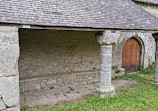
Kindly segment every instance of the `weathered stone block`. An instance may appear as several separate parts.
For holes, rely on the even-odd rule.
[[[2,97],[4,102],[7,106],[8,107],[17,107],[15,106],[19,105],[19,77],[17,76],[13,76],[9,77],[4,77],[0,78],[0,90],[2,94]]]
[[[64,83],[66,81],[75,81],[76,77],[76,75],[64,75],[63,78]]]
[[[37,83],[37,90],[40,90],[41,88],[40,83]]]
[[[76,78],[78,80],[83,80],[84,79],[84,75],[77,75]]]
[[[5,110],[3,111],[20,111],[20,106],[15,107],[9,108],[8,108]]]
[[[63,83],[63,79],[61,78],[56,79],[57,81],[57,83]]]
[[[92,80],[88,80],[87,84],[88,83],[89,84],[93,84],[95,82]]]
[[[7,76],[15,75],[18,74],[18,65],[19,49],[19,45],[15,44],[10,45],[8,44],[6,45],[1,45],[0,48],[0,77]]]
[[[56,79],[52,80],[48,80],[47,84],[50,85],[56,84],[57,83]]]
[[[89,79],[87,80],[93,81],[94,80],[93,76],[91,76],[87,78]]]
[[[0,99],[0,111],[4,110],[5,108],[6,110],[6,106],[4,102]]]
[[[20,85],[20,92],[25,92],[25,86],[24,85]]]
[[[12,44],[18,44],[19,43],[18,32],[18,27],[12,26],[0,26],[0,42],[3,44],[9,43]]]
[[[30,91],[37,90],[37,86],[36,83],[31,83],[33,84],[27,84],[25,87],[25,91]]]
[[[11,32],[18,32],[18,27],[14,26],[0,26],[0,32],[10,33]]]
[[[1,48],[0,53],[1,51],[1,56],[9,58],[18,58],[19,56],[19,44],[2,44],[4,45],[0,45],[0,50]]]
[[[95,79],[99,79],[99,74],[97,74],[95,75],[94,76]]]
[[[94,83],[99,82],[99,78],[94,78]]]
[[[40,87],[43,89],[48,89],[48,86],[46,82],[41,82]]]
[[[85,85],[89,84],[88,83],[88,81],[84,81],[80,84]]]
[[[18,44],[19,40],[18,36],[18,32],[8,33],[1,33],[0,31],[0,42],[4,44],[4,43],[17,44]]]

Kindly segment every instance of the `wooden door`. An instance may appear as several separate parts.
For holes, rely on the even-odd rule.
[[[137,40],[138,39],[132,38],[128,40],[127,40],[123,47],[122,54],[122,67],[125,68],[125,69],[127,73],[136,72],[140,70],[141,66],[140,61],[141,61],[140,57],[141,59],[141,46]]]

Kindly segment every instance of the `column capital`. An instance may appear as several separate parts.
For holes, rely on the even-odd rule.
[[[101,45],[105,44],[108,45],[113,43],[117,43],[117,41],[120,35],[120,31],[107,30],[109,31],[100,32],[96,34],[97,40]]]
[[[154,33],[152,34],[155,39],[156,42],[158,42],[158,33]]]

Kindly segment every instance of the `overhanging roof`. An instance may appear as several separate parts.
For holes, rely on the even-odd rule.
[[[136,5],[133,1],[129,0],[0,0],[0,22],[3,23],[10,23],[25,24],[36,25],[53,26],[80,27],[101,28],[110,29],[108,28],[121,29],[132,29],[153,30],[158,30],[158,19],[147,12],[143,9]]]

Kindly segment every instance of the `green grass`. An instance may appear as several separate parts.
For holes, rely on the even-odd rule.
[[[122,90],[113,97],[109,97],[102,99],[99,98],[93,95],[85,96],[86,102],[76,102],[71,105],[58,106],[52,107],[37,107],[31,110],[30,110],[27,108],[22,108],[22,110],[20,111],[158,111],[158,85],[150,84],[150,80],[139,76],[139,74],[133,74],[127,75],[127,74],[122,78],[134,80],[138,82],[138,84],[130,86],[131,87]]]
[[[154,65],[149,66],[147,69],[141,69],[139,73],[142,74],[148,74],[152,75],[154,72]]]

